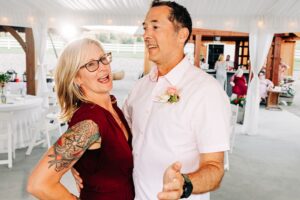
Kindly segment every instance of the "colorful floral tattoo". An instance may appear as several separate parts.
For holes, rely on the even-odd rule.
[[[78,123],[73,126],[64,133],[57,141],[54,145],[54,153],[47,156],[52,160],[48,161],[49,167],[55,166],[55,170],[58,172],[68,167],[74,161],[79,159],[90,145],[100,140],[100,136],[97,124],[90,120],[86,120]]]

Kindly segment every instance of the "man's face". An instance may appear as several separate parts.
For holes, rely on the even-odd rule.
[[[149,59],[157,64],[161,64],[166,63],[168,59],[172,58],[172,54],[178,54],[178,52],[183,50],[184,43],[179,39],[179,35],[175,28],[173,24],[168,18],[170,14],[170,8],[166,6],[160,6],[158,7],[154,7],[150,9],[147,15],[143,24],[144,30],[144,41],[149,53]]]

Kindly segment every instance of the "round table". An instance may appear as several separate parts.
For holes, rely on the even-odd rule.
[[[13,142],[16,148],[22,148],[28,146],[32,138],[33,134],[31,129],[41,116],[42,110],[42,98],[35,96],[27,95],[23,97],[18,95],[7,95],[7,104],[0,104],[0,112],[13,112],[13,119],[11,119],[13,131]],[[4,141],[0,141],[0,152],[3,151],[3,148],[6,148],[6,144]],[[1,133],[1,127],[6,125],[0,122],[0,135]]]

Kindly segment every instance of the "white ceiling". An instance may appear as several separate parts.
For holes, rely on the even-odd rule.
[[[72,23],[79,26],[86,25],[140,25],[150,5],[151,0],[0,0],[0,25],[29,26],[37,22],[48,23],[48,26],[54,27],[63,22]],[[249,32],[250,22],[254,20],[258,21],[262,20],[277,30],[286,32],[291,31],[296,32],[300,30],[300,0],[176,0],[181,4],[187,7],[192,17],[194,27],[209,28],[225,30],[237,30]]]

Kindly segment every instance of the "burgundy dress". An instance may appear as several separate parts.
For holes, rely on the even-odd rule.
[[[232,89],[232,93],[238,94],[236,95],[238,96],[243,96],[247,94],[247,89],[246,80],[244,76],[240,77],[235,76],[233,80],[233,81],[235,84]]]
[[[82,179],[84,187],[81,191],[80,198],[84,200],[134,200],[134,189],[132,176],[133,166],[133,160],[131,142],[132,138],[130,130],[122,112],[114,102],[113,106],[126,128],[128,133],[128,142],[123,132],[111,114],[106,109],[94,104],[82,103],[79,109],[74,114],[69,124],[70,127],[78,122],[89,119],[93,120],[98,125],[101,138],[101,148],[94,150],[87,150],[74,166],[75,169],[79,172]]]

